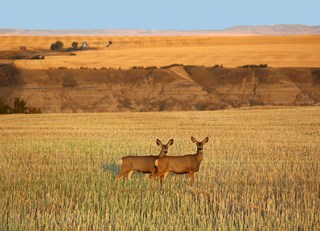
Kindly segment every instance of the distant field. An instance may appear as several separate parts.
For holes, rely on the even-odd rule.
[[[62,41],[66,47],[70,47],[73,41],[87,41],[91,47],[99,49],[95,50],[76,52],[76,56],[71,56],[67,54],[61,54],[54,56],[48,56],[43,60],[19,60],[15,61],[18,67],[30,69],[42,69],[63,67],[74,68],[86,67],[97,68],[105,67],[120,68],[129,68],[133,66],[162,66],[174,63],[179,63],[187,65],[199,65],[212,66],[217,64],[221,64],[227,67],[234,67],[247,64],[267,64],[273,67],[319,67],[320,65],[320,45],[320,36],[104,36],[31,36],[27,37],[19,36],[0,36],[0,50],[9,50],[13,51],[18,50],[20,46],[25,46],[30,50],[44,50],[48,50],[51,44],[58,40]],[[106,47],[108,41],[113,41],[111,47]]]
[[[282,107],[274,108],[266,107],[262,108],[205,112],[120,113],[14,115],[0,116],[0,230],[214,230],[320,230],[320,224],[320,145],[320,107]],[[119,170],[117,163],[120,157],[127,155],[157,154],[159,150],[154,141],[158,138],[165,142],[174,137],[174,144],[169,150],[169,155],[178,155],[196,152],[196,147],[190,140],[191,134],[200,140],[209,135],[209,142],[204,147],[205,156],[193,186],[189,186],[189,180],[183,176],[169,175],[161,191],[159,182],[152,182],[144,178],[144,174],[133,174],[131,181],[113,181]]]

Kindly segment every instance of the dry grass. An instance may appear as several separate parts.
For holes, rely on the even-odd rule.
[[[7,230],[150,230],[294,230],[320,230],[320,198],[319,184],[320,180],[319,157],[320,107],[297,107],[295,108],[263,108],[206,112],[136,113],[78,114],[14,115],[0,117],[0,230]],[[189,187],[189,180],[183,176],[169,175],[161,191],[159,183],[145,180],[143,174],[134,174],[131,181],[113,181],[119,170],[117,164],[120,157],[131,154],[135,155],[154,154],[158,153],[159,149],[155,142],[156,137],[167,142],[170,138],[176,139],[169,151],[170,156],[196,152],[196,147],[190,140],[191,134],[200,140],[209,135],[209,143],[204,146],[205,158],[198,173],[193,187]]]
[[[64,66],[72,68],[87,67],[99,67],[129,68],[133,66],[162,66],[169,65],[173,63],[181,63],[187,65],[201,65],[212,66],[218,64],[222,64],[228,67],[233,67],[248,64],[260,64],[264,63],[274,67],[320,67],[320,53],[315,51],[320,50],[320,36],[205,36],[170,36],[165,37],[161,36],[110,36],[105,37],[99,36],[44,36],[40,37],[34,36],[27,37],[19,36],[2,36],[0,39],[0,49],[8,49],[17,50],[21,46],[26,46],[30,49],[49,49],[50,44],[60,39],[65,45],[70,47],[73,41],[87,41],[91,46],[100,49],[96,51],[77,52],[77,56],[47,56],[45,60],[18,60],[16,62],[19,67],[31,69],[46,69],[52,67],[59,67]],[[106,45],[109,40],[113,40],[113,45],[107,49]]]

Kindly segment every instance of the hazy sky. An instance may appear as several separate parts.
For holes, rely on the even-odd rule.
[[[160,0],[156,1],[152,0],[91,0],[87,1],[61,0],[50,1],[40,0],[5,0],[1,2],[0,24],[0,28],[33,29],[156,29],[199,30],[203,29],[212,30],[222,29],[238,25],[259,25],[292,24],[320,25],[320,0],[270,0],[266,1],[252,0],[222,0],[218,1],[202,0]]]

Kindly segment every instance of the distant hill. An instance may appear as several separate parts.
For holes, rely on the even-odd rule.
[[[45,36],[68,35],[123,35],[134,36],[157,35],[320,35],[320,26],[311,26],[295,24],[296,25],[288,24],[279,24],[270,26],[266,25],[258,26],[237,26],[229,28],[222,30],[151,30],[119,29],[93,30],[38,30],[16,29],[0,29],[0,35],[12,35]]]
[[[236,26],[220,31],[227,34],[243,34],[264,35],[309,35],[320,34],[320,26],[311,26],[301,25],[280,24],[276,25],[270,26],[265,25],[259,26]]]

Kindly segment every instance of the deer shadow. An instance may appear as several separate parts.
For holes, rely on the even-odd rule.
[[[118,165],[106,163],[104,164],[101,165],[101,166],[104,171],[106,171],[111,172],[114,176],[118,175],[118,174],[120,171],[120,169]]]

